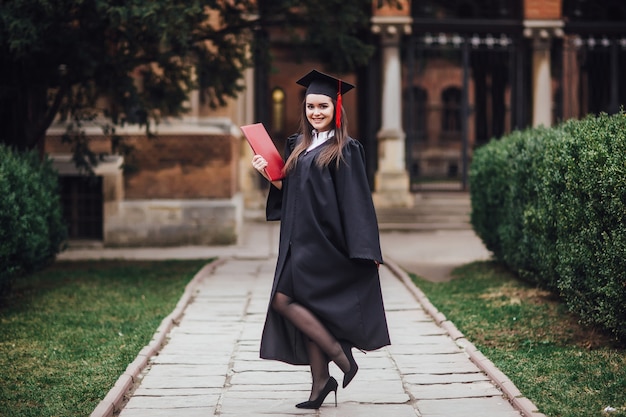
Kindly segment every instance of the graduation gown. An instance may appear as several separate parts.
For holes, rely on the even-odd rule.
[[[334,162],[321,169],[315,163],[316,156],[329,142],[301,154],[295,168],[283,179],[282,190],[270,185],[266,210],[268,220],[281,220],[279,250],[270,303],[285,269],[289,268],[293,278],[293,294],[295,301],[309,309],[337,339],[347,341],[361,350],[374,350],[390,344],[377,266],[374,261],[382,263],[377,220],[366,175],[364,151],[361,143],[351,138],[343,150],[344,161],[337,168]],[[304,335],[287,320],[269,306],[260,345],[260,358],[277,360],[296,365],[309,364]],[[301,136],[294,135],[288,138],[284,157],[286,161]]]

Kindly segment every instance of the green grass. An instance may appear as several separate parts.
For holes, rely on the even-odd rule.
[[[553,295],[518,280],[509,272],[492,262],[478,262],[456,269],[451,282],[433,283],[412,275],[417,285],[437,308],[484,354],[507,375],[523,394],[528,398],[548,417],[582,417],[603,416],[626,417],[626,348],[600,331],[581,326],[575,317]],[[608,405],[617,410],[609,414],[602,413]]]
[[[172,312],[191,278],[209,261],[196,261],[151,262],[115,261],[59,262],[45,270],[19,280],[11,297],[1,301],[0,310],[0,416],[88,416],[103,398],[141,349],[148,343],[163,319]]]

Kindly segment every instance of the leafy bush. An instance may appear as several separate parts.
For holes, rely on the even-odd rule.
[[[562,151],[567,158],[558,162],[564,173],[565,188],[563,205],[572,209],[564,210],[559,219],[559,237],[557,249],[559,257],[557,271],[560,277],[559,288],[567,303],[587,321],[599,324],[616,332],[621,337],[626,339],[626,260],[626,114],[610,117],[604,114],[597,118],[589,118],[577,123],[569,123],[562,127],[573,138]]]
[[[494,141],[476,151],[470,171],[470,179],[472,199],[472,223],[477,233],[497,258],[526,279],[535,282],[540,282],[546,287],[556,291],[556,262],[554,246],[556,239],[556,224],[559,201],[553,197],[562,194],[561,173],[551,161],[559,158],[560,144],[567,139],[561,130],[540,127],[523,131],[516,131],[499,141]]]
[[[472,203],[471,221],[477,234],[496,258],[523,277],[559,293],[571,309],[587,322],[601,325],[626,339],[626,327],[622,325],[626,318],[626,215],[626,114],[612,116],[604,115],[569,121],[555,128],[537,128],[516,132],[476,150],[470,171],[470,184]]]
[[[66,236],[66,230],[62,220],[62,215],[58,190],[58,180],[49,160],[41,162],[36,152],[19,153],[0,144],[0,218],[0,295],[6,293],[17,276],[41,268],[53,259],[61,249]]]

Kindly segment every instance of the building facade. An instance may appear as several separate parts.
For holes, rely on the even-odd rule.
[[[354,74],[356,86],[356,113],[351,119],[354,135],[363,142],[370,158],[369,171],[375,201],[378,206],[400,206],[412,204],[411,193],[423,189],[466,189],[468,169],[474,148],[514,130],[540,125],[549,126],[571,118],[579,118],[591,113],[605,112],[614,113],[626,102],[626,83],[619,75],[626,72],[626,3],[616,0],[484,0],[416,1],[402,0],[400,8],[373,1],[371,27],[372,41],[379,47],[370,65]],[[289,91],[293,79],[302,69],[293,67],[284,51],[267,88]],[[287,120],[288,130],[297,128],[289,122],[296,117],[288,113],[279,120]],[[271,126],[274,119],[267,116],[263,121]]]
[[[378,47],[369,65],[351,74],[337,74],[358,87],[344,98],[352,136],[363,143],[368,159],[368,173],[375,203],[378,207],[410,207],[414,200],[412,193],[425,189],[465,190],[468,186],[467,173],[474,149],[513,130],[542,125],[549,126],[570,118],[580,118],[590,113],[616,113],[626,102],[626,82],[621,74],[626,73],[626,3],[620,0],[399,0],[400,8],[373,1],[370,40]],[[262,209],[267,186],[249,164],[252,154],[237,126],[263,121],[281,150],[286,137],[298,129],[302,91],[294,82],[312,68],[324,69],[320,62],[296,62],[287,44],[270,34],[274,72],[251,69],[246,75],[246,92],[218,112],[204,107],[195,94],[190,99],[192,114],[175,124],[161,126],[158,139],[148,139],[136,132],[128,131],[137,150],[132,162],[112,156],[97,168],[97,178],[88,184],[72,170],[68,155],[55,130],[51,129],[45,150],[54,156],[63,176],[65,209],[76,239],[95,239],[107,245],[162,245],[234,243],[238,237],[245,208]],[[100,143],[104,153],[110,144]]]

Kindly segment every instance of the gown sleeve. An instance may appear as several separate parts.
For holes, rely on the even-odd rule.
[[[335,184],[340,217],[348,250],[348,256],[353,259],[363,259],[383,263],[380,245],[379,232],[377,219],[365,168],[365,152],[360,142],[351,139],[343,151],[344,160],[335,171]]]
[[[266,206],[266,221],[276,221],[281,220],[282,198],[283,193],[281,189],[276,188],[274,185],[270,184],[270,189],[268,195]]]
[[[289,179],[286,177],[282,180],[283,184],[281,189],[276,188],[274,185],[270,184],[270,187],[266,204],[266,221],[274,221],[281,220],[283,194],[283,190],[285,190],[286,182]],[[288,159],[295,146],[297,140],[299,136],[298,134],[293,134],[287,138],[283,158],[285,162]]]

